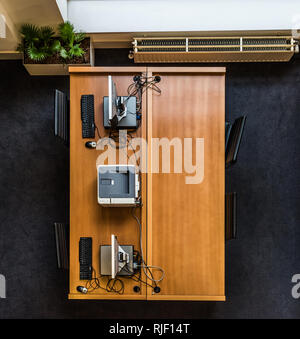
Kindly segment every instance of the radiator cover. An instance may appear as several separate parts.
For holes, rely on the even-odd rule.
[[[139,63],[154,63],[215,62],[268,62],[289,61],[295,52],[298,52],[298,45],[294,39],[290,36],[269,36],[265,37],[175,37],[135,38],[133,42],[133,52],[134,62]]]

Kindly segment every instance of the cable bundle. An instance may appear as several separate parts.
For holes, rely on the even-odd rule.
[[[113,279],[106,276],[101,276],[101,274],[98,278],[96,275],[96,272],[93,268],[93,275],[92,279],[87,281],[85,286],[88,292],[91,292],[98,289],[102,289],[106,291],[107,292],[114,292],[119,294],[123,294],[124,292],[124,282],[118,278]],[[105,287],[101,286],[100,281],[100,280],[106,278],[108,279],[106,284]]]

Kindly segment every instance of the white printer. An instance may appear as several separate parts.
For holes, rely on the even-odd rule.
[[[105,207],[127,207],[134,206],[138,204],[138,199],[140,187],[139,178],[135,165],[124,165],[119,164],[115,165],[97,165],[97,185],[98,203]]]

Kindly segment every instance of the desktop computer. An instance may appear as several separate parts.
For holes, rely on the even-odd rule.
[[[115,279],[117,275],[124,276],[130,276],[134,274],[133,259],[133,251],[134,249],[132,245],[120,245],[117,240],[116,236],[112,234],[111,237],[111,245],[100,245],[100,274],[103,275],[111,276],[112,279]]]
[[[136,96],[118,96],[117,93],[116,86],[112,79],[112,75],[108,75],[108,96],[103,97],[103,123],[105,128],[116,129],[135,129],[138,127],[136,110],[137,106],[137,100]]]

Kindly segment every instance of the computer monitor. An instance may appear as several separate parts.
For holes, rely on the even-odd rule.
[[[104,127],[112,129],[133,129],[137,128],[136,107],[137,100],[135,96],[118,96],[117,94],[116,85],[113,81],[111,75],[108,75],[108,96],[103,97],[103,112],[104,116],[103,119]]]
[[[117,128],[118,125],[121,120],[126,117],[127,113],[127,107],[126,103],[124,104],[125,100],[123,98],[125,97],[119,97],[117,94],[116,86],[112,79],[112,75],[108,75],[108,84],[109,94],[108,98],[109,120],[112,128]]]
[[[116,236],[112,234],[111,237],[111,266],[111,277],[114,279],[124,268],[124,267],[128,265],[128,271],[131,272],[132,268],[130,264],[131,264],[131,255],[124,250],[119,244]]]
[[[111,123],[114,117],[118,118],[117,117],[117,99],[116,86],[112,79],[112,77],[110,74],[108,77],[108,101],[109,119]]]

